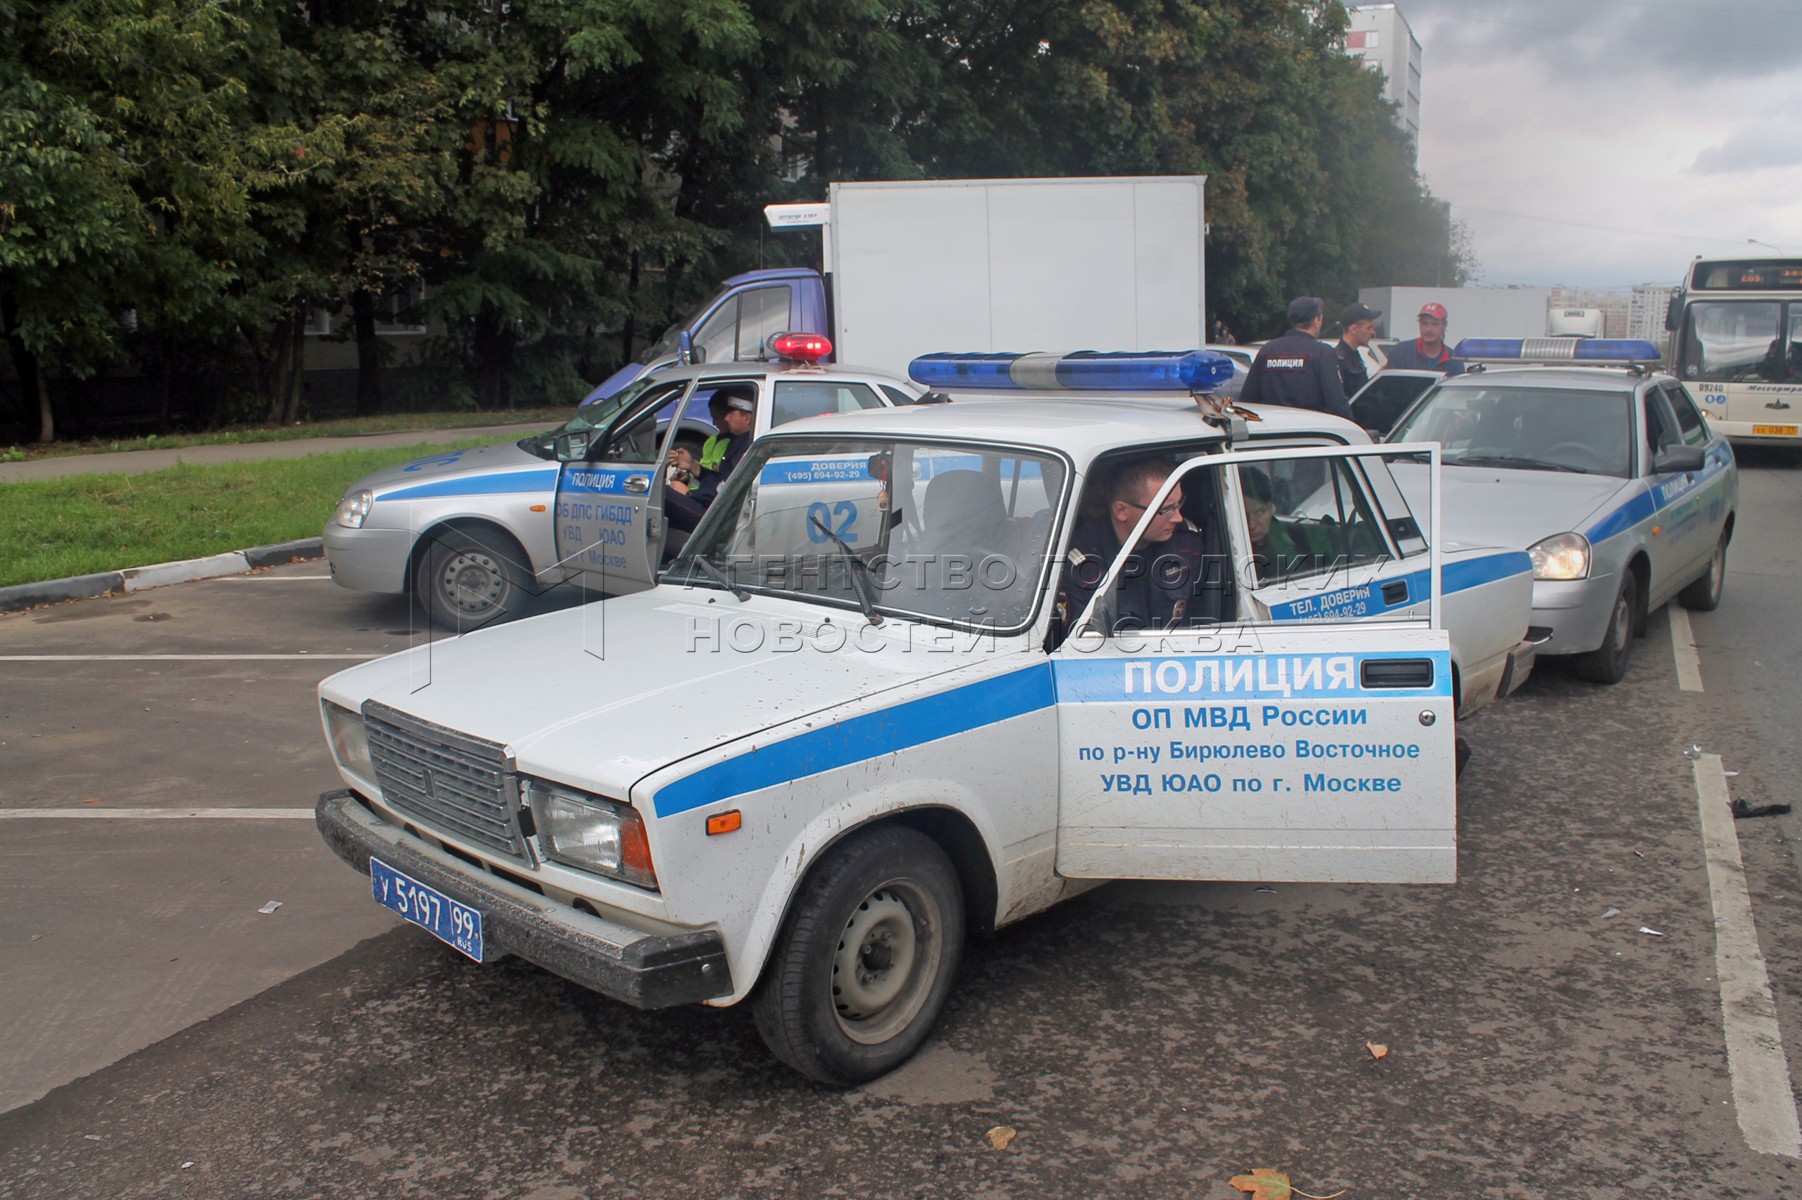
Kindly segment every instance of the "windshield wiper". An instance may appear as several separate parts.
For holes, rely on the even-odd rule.
[[[750,599],[750,592],[730,578],[706,557],[702,555],[689,556],[684,560],[699,566],[703,572],[722,587],[732,592],[741,603]]]
[[[1575,465],[1549,462],[1512,456],[1474,456],[1466,455],[1447,463],[1452,465],[1496,466],[1513,469],[1528,469],[1549,470],[1588,474],[1589,470]]]
[[[874,599],[867,591],[869,584],[866,573],[872,569],[841,537],[832,531],[828,525],[817,516],[809,516],[810,522],[835,544],[843,557],[857,568],[851,572],[852,586],[864,615],[870,625],[882,625],[882,619],[876,611]]]

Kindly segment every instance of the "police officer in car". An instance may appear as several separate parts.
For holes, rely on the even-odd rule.
[[[668,523],[678,531],[691,532],[717,495],[718,491],[750,448],[754,439],[756,400],[750,389],[725,385],[715,395],[725,395],[723,404],[718,410],[721,431],[728,439],[715,468],[704,470],[686,456],[671,463],[665,491],[665,510]]]
[[[1340,376],[1337,354],[1319,336],[1323,322],[1324,303],[1319,297],[1299,297],[1291,301],[1288,308],[1290,331],[1262,345],[1245,379],[1237,402],[1242,405],[1282,405],[1324,412],[1353,420]]]
[[[1230,579],[1225,556],[1211,551],[1204,536],[1187,523],[1182,513],[1183,493],[1180,483],[1157,509],[1118,580],[1112,602],[1112,634],[1208,624],[1231,618]],[[1079,526],[1073,534],[1059,586],[1052,637],[1060,643],[1072,623],[1081,616],[1151,500],[1174,469],[1170,461],[1152,458],[1124,466],[1109,485],[1107,510]]]

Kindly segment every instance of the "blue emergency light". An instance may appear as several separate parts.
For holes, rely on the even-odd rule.
[[[1107,352],[1085,351],[1062,355],[1042,353],[937,353],[920,356],[909,363],[909,377],[929,388],[984,390],[1066,390],[1205,393],[1233,378],[1232,360],[1211,350],[1188,351]]]
[[[1513,361],[1546,364],[1568,362],[1590,365],[1627,365],[1660,361],[1662,353],[1653,342],[1642,340],[1555,337],[1519,339],[1465,338],[1452,351],[1457,358],[1474,361]]]

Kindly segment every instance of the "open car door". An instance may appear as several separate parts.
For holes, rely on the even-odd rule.
[[[1438,453],[1434,445],[1286,448],[1198,457],[1182,464],[1158,492],[1070,636],[1053,654],[1060,760],[1057,872],[1071,878],[1430,883],[1456,880],[1454,702],[1448,638],[1439,621]],[[1257,606],[1251,619],[1200,628],[1114,632],[1109,607],[1115,586],[1154,513],[1177,486],[1221,492],[1212,472],[1277,460],[1318,459],[1326,472],[1355,459],[1365,470],[1387,472],[1383,457],[1425,453],[1430,459],[1433,509],[1424,539],[1431,593],[1424,614],[1386,621],[1329,612],[1305,623],[1270,621]],[[1240,577],[1248,570],[1245,522],[1229,521]]]
[[[561,464],[556,501],[555,546],[559,565],[569,572],[586,574],[595,590],[609,594],[640,590],[652,584],[661,560],[666,531],[663,513],[663,465],[691,392],[691,381],[678,380],[652,385],[596,437],[581,458]]]

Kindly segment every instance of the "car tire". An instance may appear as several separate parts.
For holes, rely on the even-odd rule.
[[[890,826],[854,836],[834,851],[805,879],[770,957],[751,1008],[760,1034],[775,1057],[818,1082],[847,1087],[876,1078],[905,1062],[923,1044],[945,1003],[961,956],[964,938],[964,895],[955,869],[939,845],[912,829]]]
[[[419,557],[415,578],[415,596],[431,623],[453,632],[464,632],[517,617],[525,611],[529,598],[528,583],[533,575],[525,565],[525,556],[511,538],[495,532],[442,529],[427,534],[428,543]]]
[[[1723,594],[1726,568],[1727,536],[1724,532],[1712,552],[1707,570],[1703,574],[1680,591],[1678,598],[1684,608],[1694,611],[1713,611],[1718,607]]]
[[[1610,685],[1617,684],[1625,677],[1630,661],[1633,642],[1638,588],[1637,577],[1630,569],[1623,573],[1622,582],[1611,612],[1611,617],[1601,646],[1593,651],[1579,656],[1576,663],[1578,674],[1589,681]]]

